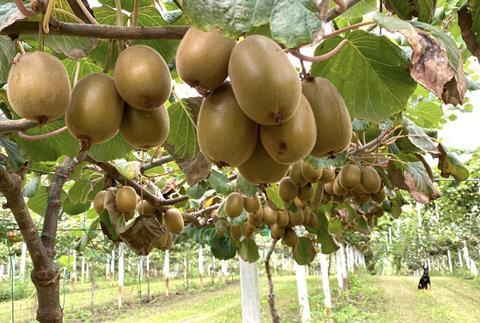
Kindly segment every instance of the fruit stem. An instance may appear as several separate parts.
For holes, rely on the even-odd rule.
[[[98,24],[98,23],[94,17],[91,14],[82,1],[83,0],[76,0],[76,1],[78,5],[89,21],[93,24]]]
[[[50,33],[49,32],[49,26],[50,18],[51,18],[54,6],[54,0],[49,0],[47,6],[47,8],[43,17],[42,28],[43,26],[43,32],[46,34]]]
[[[66,126],[63,127],[55,130],[51,132],[41,134],[33,135],[29,135],[27,134],[22,130],[18,132],[18,136],[22,139],[28,141],[37,141],[49,138],[59,134],[67,130]]]
[[[21,54],[25,54],[25,50],[21,42],[21,41],[16,40],[15,42],[18,48],[21,53]]]
[[[362,22],[359,23],[350,25],[344,28],[339,29],[334,31],[334,32],[327,34],[323,36],[323,39],[326,39],[334,37],[338,35],[346,32],[352,30],[357,29],[364,26],[376,24],[376,22],[372,20],[368,21]]]

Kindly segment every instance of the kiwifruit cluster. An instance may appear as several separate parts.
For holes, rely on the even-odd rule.
[[[221,219],[216,223],[217,235],[222,235],[222,231],[228,230],[229,235],[232,240],[239,240],[242,236],[246,238],[251,238],[255,233],[257,228],[267,226],[270,230],[271,237],[274,239],[281,239],[284,244],[291,247],[295,246],[298,240],[294,227],[301,225],[315,227],[318,223],[316,215],[306,208],[298,208],[294,211],[290,211],[286,209],[279,209],[266,202],[263,203],[258,195],[251,197],[245,197],[241,194],[237,192],[233,192],[226,199],[224,205],[224,210],[230,219],[230,223],[225,219]],[[245,221],[240,222],[234,219],[240,216],[245,210],[248,214]]]
[[[114,78],[104,73],[93,73],[81,79],[70,94],[70,83],[65,67],[56,57],[40,52],[21,54],[15,61],[9,73],[7,94],[13,110],[24,118],[42,123],[48,122],[65,115],[66,124],[71,134],[88,146],[105,142],[112,138],[120,131],[130,144],[139,148],[147,148],[162,145],[167,138],[169,127],[169,117],[163,105],[170,95],[171,87],[171,80],[168,67],[159,53],[147,46],[137,45],[128,48],[121,52],[117,60],[114,71]]]
[[[371,200],[379,204],[385,200],[386,194],[382,184],[382,181],[380,176],[375,168],[371,166],[364,166],[360,167],[355,164],[350,163],[343,166],[335,177],[324,184],[324,190],[326,195],[333,196],[341,199],[349,197],[353,198],[357,203],[362,204]]]
[[[352,130],[351,121],[344,102],[337,90],[329,81],[319,78],[311,78],[301,81],[282,48],[270,38],[259,35],[248,36],[240,42],[224,37],[216,30],[205,32],[191,27],[182,41],[177,52],[176,63],[179,76],[187,83],[206,96],[200,109],[197,125],[197,139],[201,151],[208,160],[218,166],[238,167],[240,174],[252,183],[274,183],[282,179],[287,173],[291,165],[311,154],[318,157],[328,156],[345,149],[350,142]],[[225,82],[228,76],[231,82]]]
[[[155,243],[155,247],[164,250],[171,248],[173,244],[173,239],[172,234],[177,235],[181,233],[184,227],[184,221],[182,212],[175,208],[170,208],[164,211],[158,209],[148,201],[140,199],[135,190],[129,186],[124,186],[117,189],[115,195],[115,205],[118,212],[124,217],[125,221],[129,221],[134,218],[136,211],[139,216],[155,216],[159,222],[164,231]],[[96,195],[93,201],[93,205],[96,212],[100,214],[106,207],[105,202],[107,191],[99,191]]]

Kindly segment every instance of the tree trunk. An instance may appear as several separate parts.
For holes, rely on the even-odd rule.
[[[324,299],[325,308],[325,312],[327,316],[331,315],[332,302],[331,304],[331,294],[329,282],[328,267],[328,262],[327,257],[329,256],[322,253],[319,254],[320,260],[321,273],[323,292],[324,290],[325,301]]]
[[[203,289],[204,287],[204,282],[203,278],[204,274],[203,255],[203,248],[201,244],[199,244],[198,253],[198,267],[200,283],[200,288]]]
[[[240,281],[241,293],[242,315],[242,323],[256,323],[261,322],[260,309],[260,304],[258,282],[258,278],[257,263],[250,263],[243,261],[240,257]]]
[[[119,309],[123,306],[124,290],[124,253],[125,249],[124,244],[123,242],[120,242],[118,249],[118,296],[117,305]]]

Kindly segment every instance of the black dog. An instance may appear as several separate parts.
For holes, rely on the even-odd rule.
[[[431,284],[429,274],[429,270],[428,265],[425,265],[424,268],[424,272],[421,278],[420,279],[418,286],[418,289],[424,289],[428,290],[429,286],[431,289]]]

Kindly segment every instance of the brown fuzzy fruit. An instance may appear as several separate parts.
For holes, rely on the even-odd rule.
[[[197,88],[201,91],[212,91],[221,85],[227,77],[228,71],[228,65],[231,53],[237,41],[222,36],[216,29],[206,32],[191,26],[184,36],[177,50],[176,59],[176,68],[179,75],[183,81],[193,87]]]
[[[334,194],[333,189],[333,182],[328,182],[324,184],[324,189],[325,193],[329,195],[333,195]]]
[[[167,138],[170,126],[169,117],[166,109],[163,105],[157,108],[146,111],[131,108],[127,106],[124,111],[120,127],[120,131],[128,143],[138,148],[147,148],[161,146]]]
[[[317,227],[319,222],[318,221],[317,215],[313,212],[310,215],[310,220],[308,224],[306,224],[310,227]]]
[[[339,180],[338,180],[340,185],[345,189],[350,191],[355,189],[360,186],[361,176],[361,171],[359,167],[353,164],[347,164],[342,167],[342,168],[339,174],[338,175]]]
[[[384,201],[386,197],[386,194],[384,189],[382,189],[376,193],[371,194],[371,196],[372,200],[378,203],[380,203]]]
[[[322,173],[322,177],[319,179],[324,183],[332,182],[334,180],[335,176],[335,168],[324,168]]]
[[[302,225],[307,226],[309,224],[311,216],[311,213],[309,211],[305,210],[303,213],[304,217]]]
[[[300,225],[304,222],[304,214],[303,210],[299,209],[297,211],[293,212],[289,212],[289,225],[293,226]]]
[[[323,172],[323,168],[316,168],[308,163],[306,162],[302,162],[301,166],[302,177],[309,181],[310,182],[315,182],[319,180],[322,176]]]
[[[298,186],[293,183],[290,178],[291,177],[286,177],[281,180],[281,181],[279,185],[279,194],[280,198],[284,201],[293,201],[297,195],[298,191]]]
[[[271,231],[271,235],[272,239],[278,239],[276,240],[282,239],[285,233],[285,227],[280,226],[277,224],[273,224],[270,229]]]
[[[339,197],[343,197],[348,195],[348,191],[342,187],[339,183],[339,177],[336,177],[334,181],[333,182],[332,188],[333,194]]]
[[[96,194],[96,195],[93,202],[94,209],[99,215],[104,209],[105,198],[107,191],[101,191]]]
[[[232,51],[229,63],[229,75],[235,95],[240,106],[246,115],[257,123],[263,125],[276,125],[281,124],[293,117],[301,99],[301,84],[296,71],[281,47],[270,38],[259,35],[253,35],[238,43]]]
[[[290,178],[293,183],[298,186],[302,186],[308,183],[308,180],[304,178],[301,171],[302,167],[303,161],[298,161],[292,165],[290,172]]]
[[[228,216],[232,218],[237,217],[243,212],[244,208],[244,200],[243,196],[239,193],[235,192],[232,192],[227,198],[225,202],[225,211]]]
[[[299,199],[303,201],[310,201],[313,199],[314,195],[315,192],[313,187],[311,184],[307,184],[307,185],[299,187],[297,196],[298,196]]]
[[[252,236],[255,232],[256,228],[255,226],[251,224],[248,221],[244,223],[242,227],[242,233],[245,238],[251,238]]]
[[[137,212],[140,214],[149,216],[154,214],[155,210],[155,208],[151,203],[146,200],[141,200],[137,205]]]
[[[143,45],[136,45],[123,50],[118,57],[116,63],[114,71],[115,84],[118,92],[123,99],[132,107],[136,109],[145,110],[156,109],[166,101],[170,95],[171,89],[171,79],[169,69],[161,55],[155,50],[150,47]]]
[[[277,224],[284,227],[288,225],[289,221],[289,217],[288,212],[287,210],[280,210],[279,212],[278,210]]]
[[[285,176],[289,169],[289,165],[280,164],[273,160],[267,153],[260,142],[259,142],[256,147],[254,152],[250,158],[244,163],[238,167],[239,172],[245,179],[254,184],[269,183],[275,183],[281,180]]]
[[[297,243],[298,241],[298,237],[294,230],[290,228],[286,228],[284,236],[282,240],[284,244],[290,247],[294,247]]]
[[[116,198],[116,205],[118,212],[123,213],[131,213],[135,211],[137,204],[137,196],[136,192],[132,187],[128,186],[123,186],[117,190],[115,198]]]
[[[69,106],[66,112],[66,124],[72,135],[81,140],[85,140],[92,144],[97,144],[105,142],[114,137],[118,132],[121,122],[124,109],[124,102],[116,91],[114,80],[106,74],[100,73],[93,73],[85,77],[78,82],[73,90]]]
[[[169,232],[177,234],[181,233],[184,227],[184,222],[182,214],[178,209],[174,208],[171,208],[166,211],[164,216],[165,224]]]
[[[231,224],[229,228],[229,235],[232,240],[239,240],[242,234],[241,230],[241,226],[236,224]]]
[[[277,222],[278,216],[278,212],[275,210],[274,210],[267,205],[263,209],[263,221],[266,225],[271,226]]]
[[[350,143],[352,134],[352,126],[349,113],[343,99],[338,91],[332,83],[325,79],[317,77],[317,78],[302,81],[302,91],[309,102],[312,108],[315,118],[317,133],[315,146],[310,154],[316,157],[325,157],[341,151],[348,147]]]
[[[238,105],[230,85],[225,84],[213,92],[204,100],[200,110],[197,125],[197,139],[200,150],[209,161],[219,166],[228,166],[235,167],[245,163],[252,155],[258,142],[258,126],[244,114]]]
[[[375,193],[379,191],[381,187],[381,179],[377,171],[374,167],[370,166],[366,166],[361,169],[361,186],[363,190],[367,193]]]
[[[298,161],[308,156],[312,150],[315,144],[317,132],[313,112],[307,100],[302,96],[300,103],[293,117],[280,125],[274,126],[260,126],[260,138],[263,145],[270,156],[277,162],[286,164]]]
[[[70,99],[70,84],[68,74],[64,66],[60,60],[53,56],[45,53],[37,51],[37,52],[22,54],[14,61],[8,75],[7,96],[13,110],[23,118],[39,122],[44,123],[57,119],[64,114],[68,106]]]
[[[259,210],[261,205],[259,197],[256,194],[252,197],[245,197],[244,200],[244,207],[247,212],[255,212]]]

